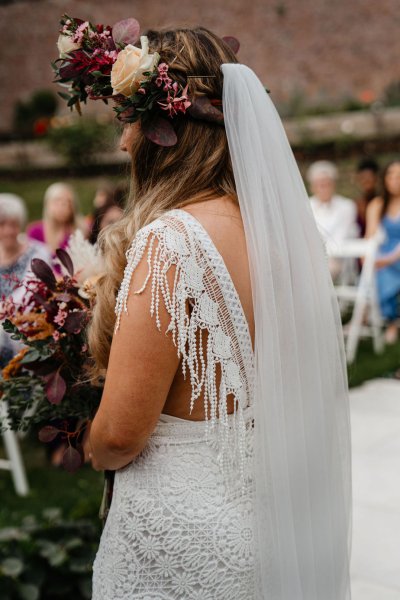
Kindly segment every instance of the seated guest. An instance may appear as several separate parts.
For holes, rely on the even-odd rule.
[[[380,229],[385,238],[380,247],[379,254],[376,264],[377,269],[377,279],[378,295],[382,314],[388,323],[385,335],[387,343],[395,343],[398,338],[398,328],[397,321],[400,316],[400,308],[399,304],[400,298],[400,159],[390,163],[383,172],[383,194],[372,200],[367,207],[366,237],[373,237]]]
[[[22,282],[30,271],[30,266],[32,258],[41,258],[46,261],[50,261],[50,256],[45,246],[39,242],[28,240],[22,233],[26,223],[27,212],[23,200],[16,195],[3,193],[0,197],[0,301],[10,299],[17,303],[22,300],[24,289],[18,282]],[[0,367],[4,366],[18,349],[18,344],[9,337],[0,325]]]
[[[115,187],[111,181],[105,179],[101,180],[97,186],[95,194],[93,201],[93,205],[94,209],[100,208],[104,206],[113,200],[114,193],[115,191]]]
[[[313,212],[318,226],[327,243],[333,243],[342,241],[346,239],[356,237],[358,232],[356,222],[356,206],[353,201],[336,193],[336,182],[338,175],[337,168],[333,163],[326,161],[317,161],[310,166],[307,173],[307,178],[313,195],[310,199]]]
[[[90,233],[88,239],[92,244],[96,244],[99,233],[107,226],[114,223],[119,220],[122,216],[126,198],[128,193],[128,189],[125,184],[119,183],[113,189],[106,199],[105,196],[103,202],[99,204],[94,203],[95,208],[92,216],[93,220]]]
[[[112,182],[106,179],[101,179],[96,188],[95,194],[93,200],[93,207],[91,213],[86,216],[85,219],[88,231],[89,231],[89,237],[90,237],[92,229],[96,220],[98,212],[102,210],[102,208],[112,202],[114,197],[115,192],[115,188]]]
[[[77,208],[77,199],[74,191],[72,187],[65,183],[54,183],[48,187],[45,193],[44,198],[43,220],[31,224],[27,229],[27,234],[29,238],[45,243],[53,254],[57,248],[63,248],[67,245],[70,235],[78,228],[85,229]]]
[[[337,168],[333,163],[326,161],[317,161],[310,166],[307,172],[307,178],[313,195],[310,198],[311,205],[317,225],[329,251],[329,246],[333,247],[346,239],[357,237],[358,231],[356,220],[357,212],[355,202],[336,193],[336,183],[338,175]],[[330,259],[330,268],[332,277],[336,278],[341,268],[341,262],[334,259]]]
[[[91,232],[89,238],[90,243],[95,244],[101,231],[106,227],[116,222],[123,216],[123,210],[116,202],[112,201],[101,207],[96,209],[94,214],[95,218]]]
[[[357,207],[357,224],[358,222],[361,237],[365,236],[366,218],[366,212],[368,204],[376,197],[378,196],[379,172],[379,167],[377,162],[371,158],[364,158],[357,164],[355,179],[361,193],[356,201]]]

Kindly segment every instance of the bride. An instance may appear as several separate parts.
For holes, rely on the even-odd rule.
[[[125,142],[132,156],[132,198],[123,220],[111,227],[101,241],[108,271],[99,283],[96,307],[89,342],[99,370],[107,369],[103,398],[89,434],[93,467],[116,471],[113,499],[94,565],[93,600],[349,600],[350,487],[349,428],[346,380],[340,322],[324,251],[308,203],[303,184],[278,116],[271,101],[255,74],[238,62],[229,44],[204,28],[149,32],[141,47],[169,67],[168,76],[185,90],[180,100],[195,106],[195,98],[203,99],[192,112],[184,110],[174,120],[177,144],[163,147],[146,137],[144,121],[126,126]]]

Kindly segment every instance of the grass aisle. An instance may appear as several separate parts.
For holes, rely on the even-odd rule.
[[[365,381],[381,377],[393,377],[399,374],[400,368],[400,341],[395,344],[390,346],[386,346],[385,350],[380,354],[374,354],[371,340],[363,340],[360,344],[357,355],[356,361],[348,367],[349,387],[355,387],[360,385]]]

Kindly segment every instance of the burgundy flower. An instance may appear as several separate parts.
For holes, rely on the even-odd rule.
[[[107,76],[111,73],[112,67],[117,58],[118,54],[116,50],[106,50],[99,48],[91,54],[83,50],[76,50],[71,53],[67,61],[63,64],[59,70],[60,77],[65,80],[82,79],[83,83],[90,85],[94,82],[91,73],[98,71]]]

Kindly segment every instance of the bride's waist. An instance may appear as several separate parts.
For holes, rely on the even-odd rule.
[[[161,442],[165,438],[172,439],[177,442],[178,440],[187,441],[191,440],[195,442],[209,439],[220,432],[221,427],[233,430],[237,428],[240,422],[244,422],[247,428],[251,428],[253,421],[253,407],[247,407],[241,415],[234,413],[227,416],[225,420],[215,419],[217,420],[195,420],[183,419],[170,415],[162,413],[156,427],[151,436],[151,440]]]

